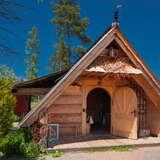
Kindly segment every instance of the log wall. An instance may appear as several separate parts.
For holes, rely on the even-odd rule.
[[[156,135],[158,135],[160,132],[160,113],[158,109],[157,111],[157,107],[155,107],[153,103],[148,99],[147,100],[147,123],[148,127],[150,130],[151,134]]]
[[[56,123],[60,124],[60,135],[63,136],[76,136],[81,134],[81,128],[82,118],[81,114],[82,110],[82,93],[80,87],[74,86],[70,86],[51,106],[48,110],[48,123]]]
[[[60,126],[60,136],[77,136],[82,134],[85,135],[87,134],[86,119],[86,113],[87,101],[86,101],[88,93],[93,89],[96,88],[102,88],[106,90],[109,94],[111,97],[111,107],[112,109],[113,99],[114,95],[117,88],[121,86],[126,86],[128,82],[118,80],[118,81],[111,79],[108,78],[104,79],[99,85],[99,80],[94,77],[86,78],[82,77],[80,80],[81,84],[81,86],[69,86],[63,93],[63,94],[58,97],[53,104],[49,107],[47,112],[48,116],[48,122],[46,123],[54,123],[54,124],[58,123]],[[147,112],[146,123],[147,127],[151,132],[151,134],[155,134],[155,135],[159,134],[160,128],[160,113],[155,106],[155,104],[151,101],[149,96],[147,99]],[[113,124],[111,124],[111,128],[113,128]]]

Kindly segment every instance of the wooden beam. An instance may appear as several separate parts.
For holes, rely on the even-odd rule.
[[[160,89],[159,84],[156,78],[152,73],[148,67],[144,64],[142,60],[137,53],[123,37],[122,39],[123,35],[119,32],[117,32],[117,36],[115,38],[116,41],[123,50],[128,56],[130,59],[138,68],[139,69],[142,71],[143,71],[144,74],[143,74],[146,79],[147,79],[148,83],[150,83],[151,86],[154,87],[158,94],[159,96],[160,94]]]
[[[50,88],[19,88],[21,89],[17,89],[17,92],[13,93],[15,95],[43,95],[47,94],[50,90]]]

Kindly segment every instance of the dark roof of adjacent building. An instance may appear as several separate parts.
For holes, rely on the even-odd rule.
[[[63,78],[66,73],[67,73],[69,69],[66,70],[57,72],[49,74],[45,76],[44,76],[31,80],[19,83],[14,86],[12,91],[14,92],[15,89],[24,88],[48,88],[52,87],[57,83],[58,83],[59,80]]]

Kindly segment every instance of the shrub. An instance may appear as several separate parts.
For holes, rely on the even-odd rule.
[[[19,129],[18,133],[22,133],[24,136],[25,143],[26,142],[30,142],[32,139],[32,129],[29,125],[28,127],[24,127]]]
[[[15,116],[15,120],[13,121],[18,122],[20,122],[22,119],[20,116],[16,115]]]
[[[16,119],[15,115],[13,111],[16,104],[16,98],[12,95],[11,90],[15,82],[15,78],[12,70],[11,70],[5,66],[0,66],[0,138],[2,138],[7,134],[9,130],[12,126],[12,124]]]
[[[30,140],[28,136],[27,138],[27,133],[30,133],[29,130],[25,129],[25,133],[24,130],[20,130],[16,132],[10,133],[3,138],[1,143],[0,144],[0,150],[4,155],[8,156],[12,156],[14,155],[19,156],[32,157],[36,157],[40,154],[40,150],[39,149],[38,144],[31,142],[29,142]],[[26,142],[27,139],[28,142]]]
[[[12,155],[23,155],[22,151],[21,153],[20,145],[25,142],[24,139],[24,137],[22,133],[10,133],[3,138],[1,143],[0,144],[0,151],[4,154],[9,156]]]
[[[24,156],[27,157],[35,157],[39,156],[40,152],[39,149],[38,144],[31,142],[27,143],[22,143],[20,146],[21,154],[22,152]]]

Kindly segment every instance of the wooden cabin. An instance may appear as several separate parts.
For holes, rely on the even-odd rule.
[[[38,129],[35,130],[35,134],[39,135],[40,139],[44,137],[43,128],[48,124],[58,124],[60,137],[67,136],[83,136],[95,134],[109,134],[117,136],[135,139],[151,135],[155,135],[158,136],[160,132],[160,86],[157,80],[141,59],[138,54],[121,32],[119,28],[118,24],[114,24],[111,28],[106,31],[98,40],[74,66],[68,70],[55,73],[29,81],[15,85],[12,92],[18,97],[36,95],[43,95],[43,97],[34,109],[29,111],[23,118],[23,119],[18,126],[22,127],[34,124],[38,124]],[[22,103],[22,108],[25,107],[26,103]]]

